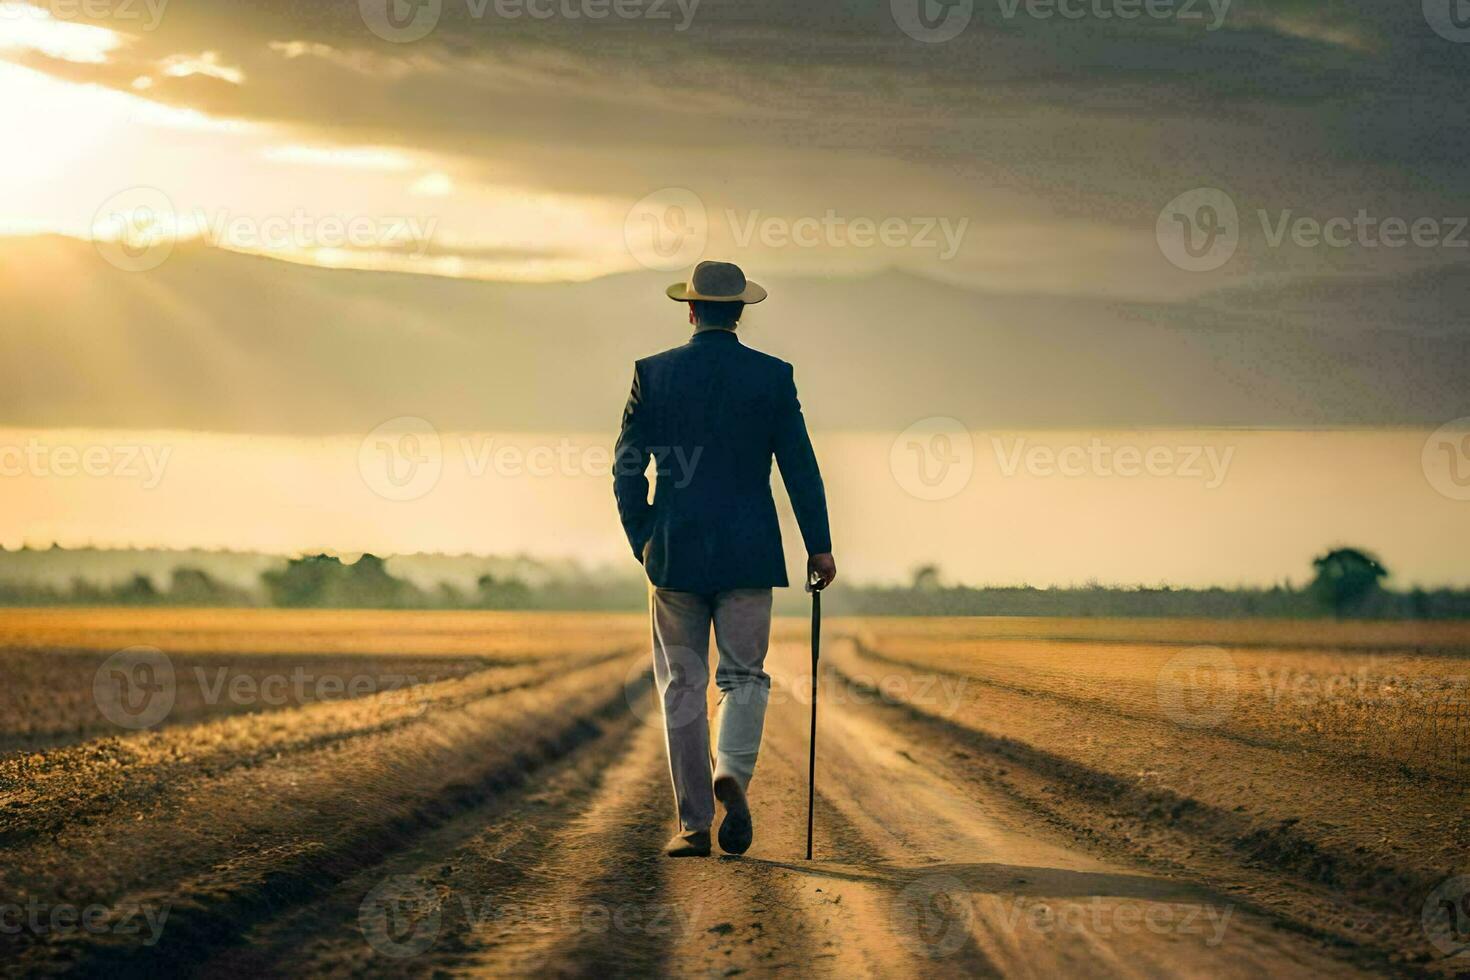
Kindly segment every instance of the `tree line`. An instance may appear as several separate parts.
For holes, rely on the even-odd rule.
[[[841,584],[828,594],[828,611],[840,615],[1287,618],[1444,619],[1470,618],[1470,590],[1449,588],[1394,590],[1382,585],[1389,571],[1373,553],[1357,548],[1336,548],[1313,559],[1313,579],[1301,588],[1287,583],[1265,588],[1108,587],[1091,583],[1080,587],[978,586],[946,583],[937,565],[920,566],[903,585]],[[198,568],[179,567],[162,586],[142,573],[110,586],[76,578],[66,588],[0,580],[0,606],[86,605],[317,608],[639,611],[646,606],[647,584],[638,574],[547,578],[533,583],[512,575],[481,575],[471,589],[444,582],[428,589],[391,573],[383,559],[369,553],[352,563],[322,553],[293,559],[262,573],[254,590],[228,583]],[[805,611],[806,599],[799,589],[778,590],[777,611],[795,615]]]

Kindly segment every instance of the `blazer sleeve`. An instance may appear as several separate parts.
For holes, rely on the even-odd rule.
[[[815,454],[810,441],[798,397],[791,365],[785,364],[779,383],[773,448],[788,495],[792,503],[808,555],[828,553],[832,548],[824,485]]]
[[[613,467],[613,488],[622,525],[635,557],[642,563],[644,547],[652,534],[653,508],[648,499],[649,485],[646,472],[650,457],[648,446],[650,414],[644,395],[641,367],[636,364],[630,394],[623,413],[620,433],[616,443]]]

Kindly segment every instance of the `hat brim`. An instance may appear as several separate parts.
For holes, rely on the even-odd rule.
[[[761,302],[767,298],[768,294],[765,288],[754,282],[747,280],[746,287],[739,295],[712,295],[699,293],[687,282],[674,283],[666,289],[666,295],[671,299],[677,301],[740,302],[750,305]]]

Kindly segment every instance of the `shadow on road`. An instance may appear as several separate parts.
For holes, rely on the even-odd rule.
[[[885,888],[902,889],[928,878],[944,876],[975,892],[1057,898],[1116,897],[1151,901],[1229,904],[1222,899],[1199,887],[1166,878],[1111,872],[1093,872],[992,863],[963,863],[933,864],[909,867],[886,864],[860,865],[830,862],[788,862],[757,858],[740,858],[744,862],[806,874],[841,880],[875,884]]]

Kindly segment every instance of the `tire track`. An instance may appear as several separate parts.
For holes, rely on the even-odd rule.
[[[858,894],[868,909],[862,920],[883,922],[905,956],[891,966],[909,976],[1070,976],[1162,977],[1167,976],[1352,976],[1356,971],[1309,940],[1283,933],[1234,900],[1187,880],[1169,879],[1083,852],[1030,811],[947,764],[951,747],[920,728],[895,724],[893,708],[853,698],[834,674],[824,673],[819,768],[823,807],[818,812],[819,852],[834,809],[851,830],[834,827],[833,844],[850,847],[850,834],[861,842],[850,866],[831,870],[867,884]],[[801,723],[795,713],[784,711],[785,726]]]
[[[638,724],[623,714],[605,724],[602,733],[537,773],[537,778],[414,838],[411,844],[341,882],[317,900],[256,925],[238,946],[212,958],[195,972],[200,976],[250,977],[292,975],[334,976],[388,973],[408,977],[437,976],[469,970],[488,953],[482,935],[507,920],[516,903],[539,888],[532,878],[566,828],[585,814],[623,758],[629,755]],[[409,945],[401,933],[387,946],[370,941],[386,928],[393,890],[406,899],[429,896],[437,919]]]
[[[610,662],[531,689],[481,699],[452,711],[424,714],[413,726],[291,756],[175,790],[167,802],[135,812],[126,810],[95,826],[70,828],[55,840],[12,851],[0,876],[6,895],[72,895],[79,904],[94,902],[113,908],[169,908],[164,941],[146,951],[107,932],[72,933],[64,937],[23,935],[11,961],[34,967],[47,962],[104,964],[116,973],[182,967],[239,938],[254,923],[313,896],[420,834],[524,781],[530,773],[595,736],[602,721],[627,714],[621,665]]]
[[[1324,842],[1293,820],[1267,822],[1239,807],[1232,808],[1104,770],[1016,738],[995,734],[962,721],[905,701],[884,697],[835,665],[834,676],[873,703],[887,728],[908,731],[916,742],[948,745],[947,766],[962,769],[970,782],[988,784],[1074,836],[1232,892],[1237,903],[1325,944],[1351,951],[1356,960],[1381,967],[1391,964],[1390,951],[1397,948],[1414,955],[1421,949],[1420,902],[1443,879],[1443,875],[1392,861],[1392,855],[1363,848],[1352,851]],[[1323,774],[1318,796],[1319,816],[1330,819],[1327,801],[1337,806],[1361,806],[1361,800],[1334,801],[1342,791]],[[1213,732],[1187,734],[1196,744],[1221,737]],[[1288,757],[1278,756],[1269,765],[1290,766]],[[990,763],[962,762],[974,756]],[[1113,729],[1112,738],[1129,737]]]
[[[627,751],[611,765],[585,809],[543,843],[537,861],[525,869],[522,879],[500,895],[503,914],[484,924],[471,939],[480,952],[457,973],[477,975],[623,976],[663,974],[675,939],[689,922],[665,894],[667,861],[660,850],[669,832],[670,793],[662,739],[657,730],[643,725],[630,733]]]
[[[123,738],[104,739],[38,757],[0,760],[0,847],[15,847],[37,837],[59,834],[68,824],[102,818],[123,807],[141,807],[184,788],[192,779],[216,779],[228,773],[366,737],[383,736],[418,724],[425,714],[458,711],[485,699],[540,687],[572,671],[589,670],[625,654],[612,653],[567,664],[483,670],[458,678],[348,700],[315,702],[294,708],[228,716],[189,726],[145,732]]]
[[[957,725],[905,704],[891,704],[869,696],[855,698],[852,680],[834,668],[824,684],[858,708],[838,711],[835,725],[847,735],[841,741],[868,745],[866,767],[887,772],[911,802],[921,801],[932,825],[931,841],[944,840],[971,860],[941,869],[949,893],[971,892],[977,938],[1008,975],[1044,968],[1143,976],[1195,972],[1211,976],[1294,975],[1354,975],[1357,968],[1325,951],[1334,940],[1307,928],[1293,935],[1274,928],[1278,916],[1238,894],[1215,892],[1203,878],[1174,869],[1163,879],[1136,870],[1128,863],[1091,855],[1106,838],[1095,836],[1087,852],[1077,850],[1056,831],[1076,830],[1034,796],[1015,797],[965,760],[973,750],[992,751],[1003,761],[1025,766],[1006,739],[985,745],[957,736]],[[1151,913],[1177,930],[1153,936],[1121,934],[1122,915],[1142,921]],[[1075,950],[1054,943],[1052,963],[1019,934],[1028,933],[1075,943]],[[1093,927],[1056,932],[1064,916],[1093,923]],[[892,821],[895,814],[880,812],[869,816],[881,825]],[[1039,918],[1044,903],[1051,912]]]

